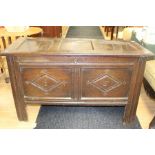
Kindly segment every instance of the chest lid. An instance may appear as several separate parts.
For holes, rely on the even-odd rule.
[[[103,39],[91,39],[71,38],[65,38],[61,39],[55,38],[31,38],[29,37],[23,38],[22,37],[18,39],[5,50],[1,53],[1,55],[20,54],[38,54],[48,55],[63,54],[68,55],[72,54],[83,55],[106,55],[104,56],[111,55],[121,55],[126,56],[130,55],[135,56],[141,56],[146,57],[144,56],[150,57],[154,56],[154,54],[148,50],[144,48],[138,44],[134,42],[120,41],[107,41]]]

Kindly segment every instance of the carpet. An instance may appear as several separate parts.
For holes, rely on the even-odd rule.
[[[66,38],[85,38],[100,39],[104,39],[104,38],[100,29],[98,26],[70,26],[66,36]]]
[[[40,111],[39,116],[37,120],[37,124],[36,129],[139,129],[141,128],[139,123],[137,119],[132,123],[129,125],[123,125],[122,120],[123,115],[124,111],[124,107],[77,107],[49,106],[42,106],[41,110]]]
[[[137,119],[136,118],[135,122],[130,125],[126,126],[123,125],[122,120],[124,109],[124,107],[73,107],[53,106],[42,106],[37,119],[37,124],[36,129],[139,129],[141,128],[139,123]],[[66,38],[87,38],[100,39],[104,39],[99,27],[97,26],[71,26],[68,31]]]

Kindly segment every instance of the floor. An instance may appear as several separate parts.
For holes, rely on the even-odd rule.
[[[35,122],[40,108],[40,106],[27,106],[28,115],[29,117],[29,121],[27,122],[18,121],[16,114],[15,105],[14,107],[14,102],[12,94],[11,87],[10,83],[5,83],[4,77],[2,75],[0,78],[0,128],[33,128],[37,125],[36,124]]]
[[[21,128],[33,129],[36,125],[36,120],[40,107],[39,105],[32,106],[28,105],[27,108],[29,120],[30,121],[26,122],[18,121],[16,114],[11,88],[10,83],[9,84],[5,83],[4,76],[2,75],[0,75],[0,128],[16,128],[14,129]],[[149,124],[155,114],[155,101],[149,98],[146,94],[144,90],[143,86],[142,86],[137,112],[137,116],[139,120],[142,127],[142,128],[147,129],[149,126]],[[104,30],[101,26],[100,28],[106,40],[110,39],[104,35]],[[67,32],[68,27],[65,27],[65,32]],[[121,31],[119,37],[120,39],[121,37]],[[64,32],[63,37],[65,37],[65,33]]]

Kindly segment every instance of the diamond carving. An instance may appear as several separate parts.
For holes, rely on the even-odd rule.
[[[126,82],[124,81],[122,82],[118,80],[107,74],[103,74],[98,77],[92,80],[87,82],[87,84],[88,84],[93,86],[104,93],[107,93],[112,90],[120,86],[121,85],[126,85]]]
[[[48,94],[48,93],[61,85],[64,85],[64,87],[67,82],[65,81],[61,81],[55,78],[51,75],[45,70],[43,70],[42,72],[41,70],[41,75],[34,79],[30,81],[26,81],[26,84],[30,84],[39,89],[43,91],[43,92]]]

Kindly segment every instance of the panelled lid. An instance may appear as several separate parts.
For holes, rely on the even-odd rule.
[[[106,41],[102,39],[91,39],[71,38],[60,39],[44,38],[33,38],[27,37],[25,38],[20,38],[18,39],[4,51],[0,54],[2,55],[19,54],[45,54],[43,55],[65,54],[92,55],[131,55],[135,56],[137,55],[146,56],[153,56],[154,54],[148,50],[142,47],[138,44],[134,42],[118,41]]]

